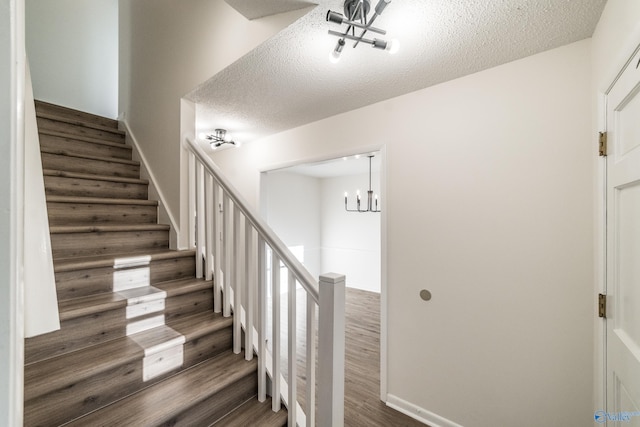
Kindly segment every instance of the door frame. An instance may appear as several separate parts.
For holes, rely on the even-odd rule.
[[[597,260],[595,266],[596,272],[595,294],[607,294],[607,176],[607,157],[599,157],[597,161],[596,198],[597,198],[596,211],[597,228],[596,233],[596,256]],[[596,318],[595,331],[596,341],[594,359],[594,411],[607,409],[607,319]],[[598,132],[607,132],[607,103],[609,94],[630,62],[640,50],[640,27],[631,36],[625,49],[619,51],[624,52],[631,52],[628,56],[624,54],[623,60],[619,61],[621,64],[610,77],[603,86],[606,90],[598,92],[597,105],[596,139],[595,146],[598,146]],[[598,298],[594,298],[594,313],[597,313]]]
[[[369,152],[379,152],[381,164],[380,173],[380,200],[388,200],[387,183],[387,147],[385,143],[381,145],[371,145],[359,147],[351,147],[347,149],[317,156],[306,157],[295,161],[272,164],[259,169],[258,207],[260,214],[264,217],[263,202],[266,191],[264,176],[269,172],[308,163],[316,163]],[[381,276],[380,305],[380,400],[386,404],[388,399],[388,366],[387,362],[388,352],[388,315],[387,288],[388,284],[387,225],[387,209],[382,209],[380,221],[381,232],[380,249]]]

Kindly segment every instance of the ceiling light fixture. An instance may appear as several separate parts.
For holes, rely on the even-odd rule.
[[[378,49],[391,51],[389,53],[396,53],[398,46],[397,40],[389,41],[376,38],[370,39],[362,38],[369,31],[379,34],[386,35],[386,31],[372,26],[376,19],[384,10],[391,0],[379,0],[371,17],[367,18],[371,8],[370,0],[345,0],[344,5],[344,15],[333,11],[329,10],[326,17],[327,21],[341,25],[346,23],[347,27],[344,32],[329,30],[328,33],[339,38],[335,48],[332,52],[331,57],[332,62],[337,62],[346,43],[345,40],[350,40],[355,41],[354,48],[361,42],[369,44],[373,47]],[[356,35],[356,27],[362,30],[359,35]]]
[[[361,209],[361,204],[360,191],[358,190],[356,194],[356,209],[348,209],[348,194],[349,193],[345,192],[344,197],[344,204],[346,212],[358,212],[362,213],[369,212],[381,212],[378,206],[378,196],[373,193],[371,186],[372,180],[371,167],[372,159],[375,155],[369,155],[369,188],[367,192],[367,209]]]
[[[232,140],[230,136],[225,129],[215,129],[214,134],[208,134],[203,137],[210,143],[212,148],[216,149],[225,144],[228,144],[236,146],[240,144],[238,144]]]

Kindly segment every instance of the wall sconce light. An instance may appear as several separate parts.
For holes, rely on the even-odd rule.
[[[369,44],[376,49],[387,50],[392,54],[397,52],[399,45],[396,40],[388,41],[376,38],[370,39],[362,38],[368,31],[383,35],[386,35],[386,31],[372,26],[376,19],[384,10],[391,0],[379,0],[371,17],[367,18],[371,8],[370,4],[370,0],[345,0],[344,5],[344,15],[333,11],[329,10],[326,17],[327,21],[341,25],[344,24],[348,26],[344,32],[329,30],[328,34],[335,36],[339,38],[336,46],[331,55],[332,62],[337,62],[345,44],[345,40],[351,40],[355,41],[354,48],[361,42]],[[356,35],[356,28],[362,29],[359,35]]]
[[[239,146],[239,144],[232,140],[230,136],[225,129],[215,129],[214,134],[206,134],[203,138],[209,141],[210,145],[214,150],[225,144],[229,144],[235,146]]]
[[[367,212],[381,212],[378,206],[378,196],[373,193],[371,186],[372,179],[371,176],[371,164],[373,155],[369,155],[369,188],[367,192],[367,205],[366,209],[361,209],[361,201],[359,189],[356,194],[356,209],[348,209],[348,193],[345,192],[344,199],[344,207],[347,212],[358,212],[362,213]]]

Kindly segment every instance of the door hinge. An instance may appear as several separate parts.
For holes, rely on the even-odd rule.
[[[607,132],[600,132],[599,135],[599,156],[607,156]]]
[[[606,318],[606,299],[607,299],[605,294],[599,294],[598,297],[598,316],[601,318]]]

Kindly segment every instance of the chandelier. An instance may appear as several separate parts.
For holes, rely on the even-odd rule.
[[[209,142],[212,148],[216,149],[225,144],[228,144],[236,146],[238,144],[230,138],[230,136],[225,129],[215,129],[214,134],[208,134],[203,137]]]
[[[345,0],[344,5],[344,15],[340,13],[329,10],[325,19],[329,22],[347,26],[345,32],[340,32],[332,30],[327,31],[330,35],[338,37],[338,41],[336,46],[331,55],[332,62],[337,62],[346,43],[345,39],[354,41],[353,47],[355,48],[361,42],[369,44],[374,48],[383,50],[387,50],[394,54],[398,50],[398,45],[397,41],[388,41],[376,38],[368,39],[363,37],[368,31],[386,36],[386,31],[372,26],[376,19],[384,10],[391,0],[379,0],[371,17],[367,17],[371,9],[370,0]],[[356,28],[361,29],[360,33],[356,36]]]
[[[345,192],[344,198],[345,210],[348,212],[358,212],[362,213],[369,212],[380,212],[380,209],[378,207],[378,196],[374,194],[371,187],[372,179],[371,170],[371,166],[373,155],[369,155],[369,188],[367,192],[367,205],[366,209],[361,208],[361,199],[359,190],[357,191],[356,196],[356,209],[348,209],[348,193]]]

